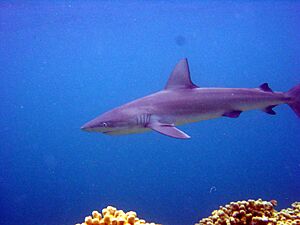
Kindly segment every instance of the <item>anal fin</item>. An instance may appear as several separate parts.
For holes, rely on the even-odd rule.
[[[270,106],[269,106],[263,109],[263,111],[267,113],[268,114],[272,115],[276,115],[276,112],[272,109],[276,106],[278,105],[272,105]]]

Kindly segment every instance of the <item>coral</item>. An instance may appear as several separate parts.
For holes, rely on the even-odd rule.
[[[271,200],[270,202],[259,199],[257,201],[253,200],[233,202],[224,206],[225,207],[221,206],[218,210],[213,210],[212,215],[199,221],[200,222],[194,225],[300,225],[300,203],[296,202],[292,204],[292,208],[285,209],[278,212],[273,208],[277,205],[277,201]]]
[[[144,220],[138,218],[136,212],[130,211],[126,213],[122,210],[118,210],[114,207],[110,206],[107,207],[102,210],[102,214],[97,211],[93,211],[91,216],[89,216],[85,217],[85,222],[75,225],[160,225],[162,224],[148,223]]]
[[[277,225],[300,225],[300,202],[296,202],[292,204],[292,208],[290,208],[284,209],[277,213],[277,221],[278,219]]]
[[[232,202],[213,211],[212,215],[199,221],[200,222],[194,225],[300,225],[300,202],[293,203],[291,208],[284,209],[278,212],[273,208],[277,206],[277,200],[265,201],[261,199],[257,200],[253,200]],[[148,223],[142,219],[138,219],[136,212],[130,211],[126,213],[122,210],[118,210],[111,206],[103,209],[101,214],[97,211],[93,211],[91,216],[85,217],[85,222],[76,224],[77,225],[160,225],[162,224]]]

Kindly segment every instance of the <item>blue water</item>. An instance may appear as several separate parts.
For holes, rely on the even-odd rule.
[[[300,121],[288,106],[283,105],[276,108],[277,116],[271,116],[259,111],[245,112],[237,119],[223,118],[182,126],[182,130],[192,136],[191,140],[185,141],[173,139],[153,132],[142,134],[114,137],[93,133],[82,132],[79,128],[84,123],[105,111],[139,97],[161,90],[164,86],[173,67],[183,56],[188,58],[193,82],[202,87],[256,87],[265,82],[269,82],[271,88],[277,91],[286,91],[300,82],[300,3],[296,1],[201,2],[193,1],[182,3],[178,1],[111,2],[57,1],[46,1],[42,3],[0,3],[0,190],[0,224],[11,225],[15,224],[70,225],[80,222],[93,210],[112,205],[120,209],[137,211],[140,217],[167,225],[192,225],[201,218],[209,215],[212,210],[231,201],[261,198],[266,200],[277,199],[281,208],[288,207],[292,202],[300,200]]]

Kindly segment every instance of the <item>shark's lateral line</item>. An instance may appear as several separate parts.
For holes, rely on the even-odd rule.
[[[200,88],[191,81],[187,59],[182,59],[176,66],[171,74],[166,86],[163,90],[147,96],[138,99],[111,110],[99,116],[81,127],[82,130],[100,132],[110,135],[115,135],[144,132],[148,130],[153,130],[165,135],[176,138],[186,139],[191,137],[174,126],[189,123],[221,117],[237,118],[243,112],[248,110],[259,109],[271,115],[275,115],[274,107],[280,104],[288,104],[300,118],[300,84],[285,93],[281,92],[273,92],[266,82],[257,88]]]

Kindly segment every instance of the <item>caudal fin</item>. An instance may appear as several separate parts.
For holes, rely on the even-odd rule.
[[[291,98],[289,102],[288,103],[289,106],[291,107],[298,117],[300,117],[300,84],[299,84],[293,88],[286,93],[288,97],[290,97]]]

